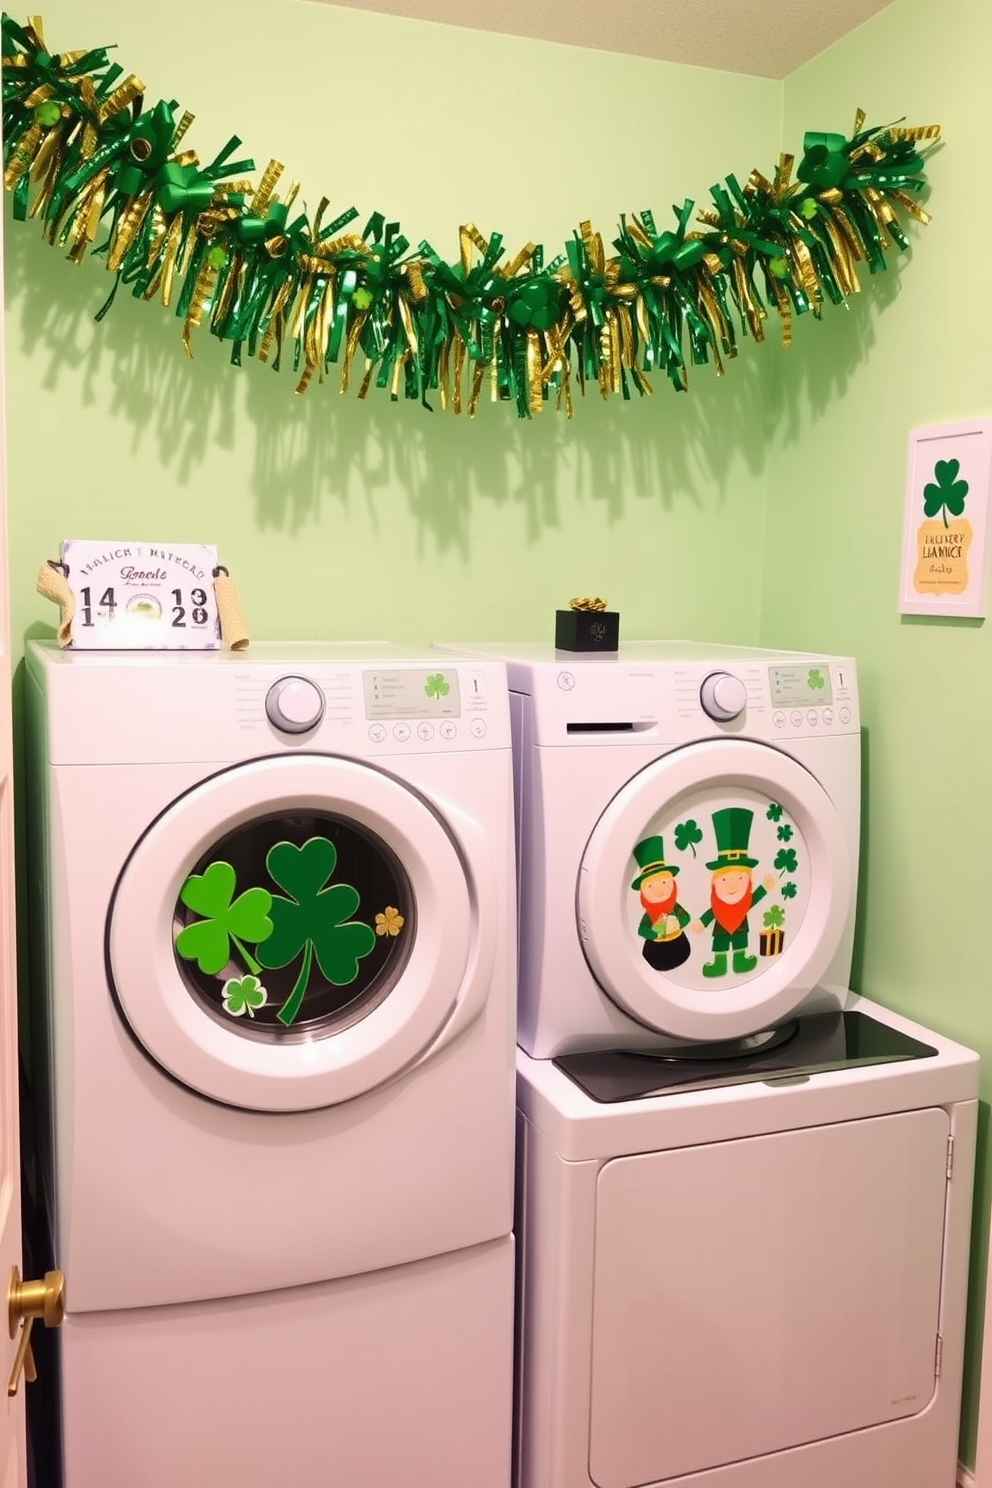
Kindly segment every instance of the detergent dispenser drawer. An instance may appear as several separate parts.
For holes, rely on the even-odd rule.
[[[597,1184],[589,1475],[600,1488],[624,1488],[660,1482],[916,1414],[934,1395],[949,1127],[947,1113],[936,1108],[618,1159],[605,1163]]]

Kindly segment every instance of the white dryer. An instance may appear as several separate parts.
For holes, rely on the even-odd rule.
[[[860,744],[855,665],[850,659],[676,643],[625,645],[616,657],[568,655],[542,645],[472,648],[508,660],[514,730],[521,937],[518,1075],[518,1488],[954,1488],[978,1087],[978,1056],[849,993],[859,848]]]
[[[249,654],[67,653],[32,643],[26,665],[34,799],[34,964],[50,1117],[47,1163],[56,1261],[68,1279],[62,1346],[66,1488],[166,1488],[335,1480],[359,1488],[406,1482],[463,1488],[469,1459],[474,1483],[506,1488],[511,1377],[514,932],[510,732],[504,667],[499,662],[457,662],[381,645],[253,647]]]
[[[862,998],[845,1010],[810,1015],[776,1048],[677,1062],[658,1052],[596,1052],[537,1061],[518,1051],[518,1241],[520,1245],[517,1488],[955,1488],[978,1093],[978,1056]]]
[[[536,1059],[580,1049],[659,1047],[674,1041],[725,1040],[752,1034],[793,1014],[839,1007],[849,982],[854,930],[860,811],[860,733],[855,664],[849,659],[678,642],[642,642],[611,656],[562,653],[542,644],[472,647],[480,656],[503,657],[508,664],[515,749],[520,937],[518,1043]]]

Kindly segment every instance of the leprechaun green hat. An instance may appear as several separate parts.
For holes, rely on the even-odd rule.
[[[666,872],[675,876],[680,872],[679,867],[665,863],[663,839],[661,836],[652,836],[636,844],[633,853],[641,871],[630,886],[632,890],[638,890],[645,879],[661,872]]]
[[[740,806],[720,809],[711,815],[717,842],[717,859],[706,864],[707,869],[714,871],[724,868],[744,868],[751,869],[758,865],[758,860],[748,856],[749,838],[753,820],[753,811]]]

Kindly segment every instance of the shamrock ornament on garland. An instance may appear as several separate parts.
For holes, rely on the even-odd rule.
[[[4,177],[16,220],[39,219],[44,238],[78,264],[88,253],[102,257],[115,282],[98,319],[108,312],[120,285],[139,298],[176,304],[187,354],[199,326],[230,346],[230,361],[239,366],[245,352],[278,370],[288,345],[299,394],[338,366],[344,392],[356,358],[365,358],[358,397],[372,387],[460,412],[475,413],[486,387],[491,401],[512,403],[520,417],[534,417],[551,399],[571,417],[574,385],[596,387],[603,398],[650,394],[659,368],[677,391],[688,387],[689,366],[712,362],[721,376],[744,334],[762,341],[770,308],[778,315],[784,344],[791,342],[793,317],[841,303],[859,289],[859,265],[884,271],[887,251],[909,247],[899,213],[930,221],[914,198],[925,188],[925,143],[939,138],[938,125],[867,127],[859,110],[851,134],[807,132],[800,161],[783,152],[771,177],[753,169],[743,186],[733,173],[711,188],[709,206],[684,198],[671,228],[660,227],[651,209],[622,217],[611,244],[584,219],[555,258],[531,241],[507,260],[500,232],[485,235],[469,222],[458,228],[459,258],[451,264],[425,240],[414,251],[397,223],[374,211],[360,234],[344,230],[359,216],[352,206],[325,223],[330,201],[322,198],[313,217],[294,208],[297,184],[279,194],[283,163],[271,159],[256,187],[245,175],[255,162],[231,159],[241,145],[235,134],[208,166],[184,142],[193,118],[172,101],[145,105],[143,84],[108,59],[106,48],[53,53],[37,16],[22,26],[5,14],[2,20]]]

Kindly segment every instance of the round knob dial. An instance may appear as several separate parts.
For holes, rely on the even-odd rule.
[[[747,697],[745,685],[738,677],[726,672],[714,672],[704,679],[700,691],[700,703],[705,713],[715,721],[729,721],[737,717],[743,712],[746,705]]]
[[[279,679],[268,691],[265,704],[266,714],[273,725],[283,733],[298,734],[307,732],[316,726],[323,716],[325,704],[322,692],[314,683],[304,678],[292,676]]]

